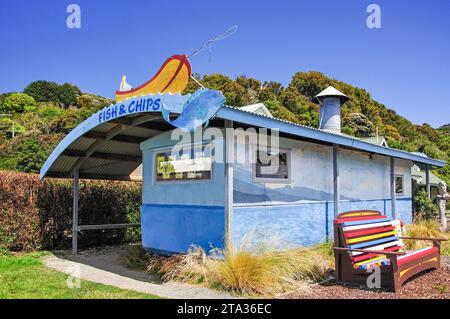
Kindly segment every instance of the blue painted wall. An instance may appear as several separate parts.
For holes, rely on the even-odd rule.
[[[333,202],[326,201],[318,203],[311,203],[262,206],[235,206],[233,213],[233,241],[235,246],[239,246],[244,243],[247,244],[254,244],[258,242],[263,242],[278,245],[285,248],[290,247],[304,246],[316,244],[333,238],[333,229],[334,207]],[[346,211],[364,209],[371,209],[378,210],[387,215],[392,216],[390,200],[371,200],[369,201],[345,201],[341,202],[342,211]],[[400,217],[406,224],[412,222],[412,205],[411,198],[398,199],[396,204]]]
[[[172,137],[171,130],[149,139],[140,144],[143,152],[143,194],[141,211],[142,229],[142,242],[145,249],[149,251],[157,251],[169,253],[186,252],[192,244],[200,246],[209,251],[212,247],[223,248],[224,236],[224,165],[220,163],[213,163],[212,170],[212,179],[207,181],[155,182],[154,177],[154,153],[162,150],[169,149],[179,141],[177,136]],[[218,139],[213,142],[216,149],[223,149],[223,140]]]
[[[280,148],[290,150],[291,177],[288,181],[282,182],[255,181],[253,177],[253,163],[235,162],[234,169],[233,240],[235,245],[251,242],[266,241],[272,244],[277,243],[283,247],[317,244],[333,236],[332,222],[334,217],[332,151],[331,147],[312,143],[280,138]],[[389,158],[356,151],[340,149],[341,212],[362,209],[374,209],[391,216],[390,185],[390,167]],[[403,160],[396,160],[396,173],[404,177],[403,193],[397,195],[397,211],[406,224],[412,222],[411,177],[410,172],[411,162]],[[247,145],[237,142],[236,150],[244,159],[247,152],[249,159],[256,150],[256,145]]]
[[[207,252],[213,247],[223,248],[224,220],[224,206],[174,205],[143,204],[141,208],[142,234],[142,244],[147,251],[170,253],[186,252],[192,244],[200,246]]]
[[[287,182],[262,182],[253,180],[253,163],[234,163],[234,198],[232,222],[232,235],[235,246],[245,241],[256,242],[261,240],[271,243],[278,242],[282,248],[316,244],[332,237],[333,208],[332,147],[283,138],[280,138],[280,147],[290,151],[291,177]],[[169,148],[179,141],[172,138],[169,131],[143,142],[141,146],[143,153],[143,195],[142,218],[143,244],[146,249],[169,252],[186,252],[192,243],[201,246],[206,250],[215,247],[223,247],[224,235],[224,209],[225,203],[224,182],[224,165],[220,163],[213,163],[213,178],[209,181],[179,182],[158,183],[154,181],[154,152]],[[341,150],[340,163],[342,211],[362,209],[376,209],[392,217],[390,200],[389,161],[387,157],[347,150]],[[397,211],[405,223],[412,222],[411,182],[410,169],[411,162],[403,160],[396,160],[396,173],[404,176],[404,192],[397,197]],[[243,158],[252,158],[256,148],[254,144],[243,146],[236,140],[236,154],[244,154]],[[223,139],[216,139],[213,144],[216,150],[223,150]]]

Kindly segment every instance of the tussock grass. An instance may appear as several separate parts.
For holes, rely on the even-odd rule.
[[[414,237],[424,237],[445,238],[449,239],[449,235],[448,232],[442,232],[440,229],[440,223],[436,220],[432,220],[420,219],[407,227],[407,236]],[[430,241],[412,240],[404,240],[405,244],[407,250],[413,250],[432,245]],[[441,242],[441,255],[450,256],[450,241]]]
[[[296,289],[308,289],[308,283],[323,281],[326,272],[332,265],[331,244],[321,245],[311,248],[302,248],[283,250],[277,250],[274,246],[265,244],[255,247],[245,243],[237,248],[229,248],[223,251],[213,250],[210,256],[206,256],[203,250],[194,246],[188,254],[178,255],[169,257],[157,256],[152,256],[148,265],[148,271],[158,273],[164,281],[177,281],[201,284],[211,287],[231,292],[240,295],[274,295]]]
[[[149,259],[148,255],[141,245],[135,245],[131,244],[125,246],[120,250],[119,255],[124,262],[127,267],[134,270],[145,270]]]

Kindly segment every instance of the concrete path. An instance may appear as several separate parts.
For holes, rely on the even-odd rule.
[[[193,299],[197,298],[204,299],[223,299],[236,298],[228,294],[202,287],[185,284],[175,283],[159,283],[147,273],[142,271],[134,271],[129,269],[117,262],[117,256],[109,252],[101,254],[78,255],[75,258],[68,255],[56,256],[52,255],[43,257],[43,261],[46,266],[60,272],[67,273],[88,281],[99,283],[125,289],[156,295],[161,297],[179,299]]]

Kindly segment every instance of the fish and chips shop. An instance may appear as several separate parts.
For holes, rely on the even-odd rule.
[[[372,209],[407,223],[412,222],[411,166],[418,165],[427,171],[445,165],[442,161],[380,145],[375,145],[341,133],[340,128],[340,109],[349,98],[331,86],[318,93],[313,101],[320,106],[320,128],[313,128],[274,118],[262,103],[240,108],[225,105],[225,98],[219,91],[203,88],[191,94],[182,94],[191,76],[191,65],[186,55],[173,55],[148,82],[134,88],[123,78],[116,96],[116,103],[100,110],[71,131],[52,152],[40,171],[40,178],[58,177],[73,178],[73,253],[77,252],[77,234],[85,225],[78,225],[78,179],[131,180],[142,180],[142,199],[141,214],[142,244],[146,250],[169,254],[187,251],[191,245],[198,245],[208,251],[212,248],[222,248],[227,245],[239,245],[251,235],[254,241],[276,238],[286,247],[312,245],[332,238],[334,218],[339,212],[362,209]],[[243,153],[248,160],[236,160]],[[263,139],[271,142],[262,144]]]

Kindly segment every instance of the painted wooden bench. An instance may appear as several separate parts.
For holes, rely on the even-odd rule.
[[[414,238],[401,236],[401,222],[397,219],[393,219],[383,215],[379,211],[366,210],[362,211],[352,211],[339,214],[334,223],[334,245],[336,280],[340,283],[352,284],[372,288],[368,286],[368,280],[375,270],[379,270],[380,278],[380,288],[396,291],[402,286],[405,281],[418,273],[428,269],[438,269],[440,265],[440,242],[446,239],[434,238]],[[432,242],[433,246],[428,247],[414,251],[405,251],[403,239],[428,240]]]

